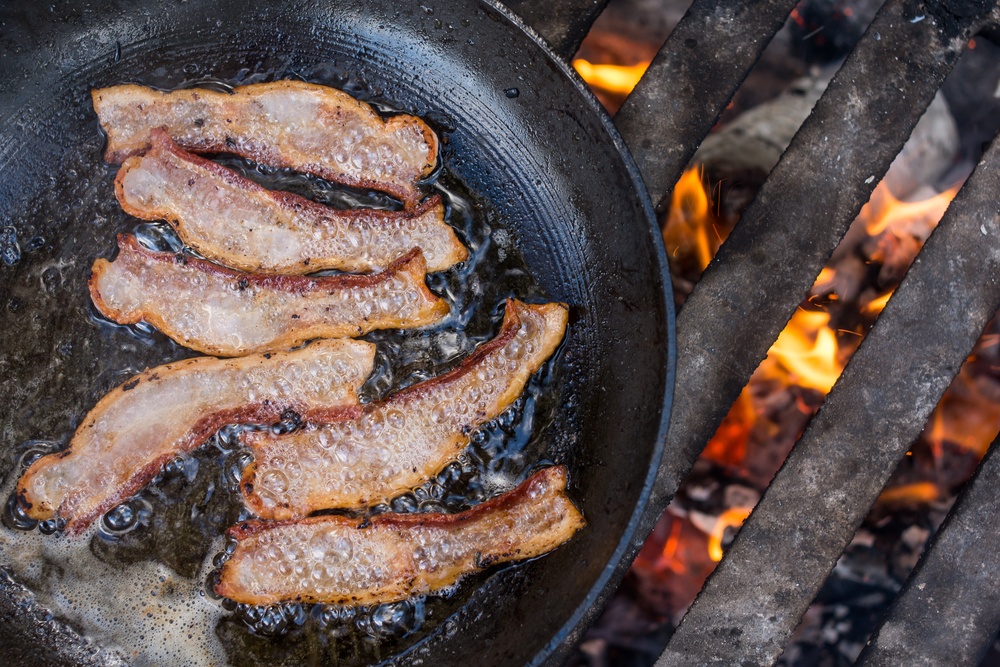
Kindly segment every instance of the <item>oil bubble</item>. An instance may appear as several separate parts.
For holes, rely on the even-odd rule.
[[[26,509],[20,501],[17,493],[12,493],[8,498],[3,516],[3,525],[6,527],[19,530],[32,530],[38,525],[38,521],[31,518],[26,514]]]
[[[138,520],[138,513],[131,503],[127,502],[117,506],[104,515],[103,522],[104,526],[108,531],[118,533],[125,532],[135,527]]]

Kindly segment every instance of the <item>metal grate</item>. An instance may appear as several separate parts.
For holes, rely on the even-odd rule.
[[[1000,302],[1000,142],[994,141],[851,362],[672,638],[658,665],[772,664],[892,472],[913,441]],[[645,537],[851,223],[898,152],[972,36],[995,27],[1000,15],[997,3],[888,0],[848,58],[678,315],[677,325],[677,393],[655,497],[639,535]],[[784,0],[696,0],[615,119],[641,170],[654,202],[661,202],[795,3]],[[1000,573],[1000,536],[986,527],[997,512],[1000,455],[989,456],[860,661],[865,664],[976,664],[1000,624],[1000,596],[994,585]],[[575,43],[576,27],[559,32],[562,54]],[[559,3],[587,5],[578,16],[595,17],[603,2]]]

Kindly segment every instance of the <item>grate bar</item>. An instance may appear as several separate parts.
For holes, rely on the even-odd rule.
[[[973,347],[983,328],[1000,306],[1000,208],[994,195],[1000,188],[1000,141],[996,141],[960,192],[871,331],[734,542],[730,550],[682,622],[658,665],[772,664],[893,471]]]
[[[797,0],[695,0],[650,65],[643,77],[615,116],[615,123],[638,165],[654,205],[662,204],[704,138],[718,120],[726,106],[775,33],[779,30],[795,5]]]
[[[546,0],[542,2],[535,0],[503,0],[506,6],[521,17],[524,22],[533,28],[546,39],[558,55],[568,60],[577,52],[593,23],[606,6],[609,0]]]
[[[869,667],[926,666],[946,665],[976,667],[993,641],[1000,625],[1000,590],[996,585],[1000,572],[1000,534],[991,529],[1000,511],[1000,446],[997,438],[925,554],[857,664]]]
[[[812,284],[816,276],[894,158],[981,21],[982,16],[936,18],[929,7],[918,7],[908,0],[888,0],[831,83],[679,313],[677,321],[677,386],[665,451],[654,490],[653,511],[665,507],[748,380]]]

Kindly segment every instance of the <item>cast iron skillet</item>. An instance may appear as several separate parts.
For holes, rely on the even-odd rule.
[[[114,386],[123,373],[185,354],[159,338],[137,344],[127,333],[96,324],[86,304],[85,280],[94,257],[111,255],[114,236],[126,223],[110,193],[110,170],[99,165],[101,145],[89,99],[90,88],[131,81],[169,88],[202,76],[238,82],[257,72],[336,83],[350,80],[361,96],[427,118],[445,138],[441,155],[449,175],[481,199],[494,224],[509,231],[542,295],[572,304],[570,332],[559,362],[559,400],[537,446],[544,457],[571,467],[571,492],[588,520],[588,528],[548,557],[493,573],[473,591],[463,589],[449,622],[399,643],[399,662],[506,665],[560,662],[579,638],[604,590],[617,583],[628,564],[623,559],[659,462],[672,391],[673,321],[667,266],[652,208],[635,166],[610,121],[572,71],[507,10],[486,0],[420,0],[378,3],[362,0],[260,2],[250,9],[243,0],[134,1],[102,3],[36,3],[3,11],[0,71],[0,232],[0,406],[0,473],[15,474],[26,443],[34,438],[65,439],[98,395],[95,388]],[[70,664],[89,654],[71,634],[46,621],[16,582],[0,585],[0,652],[13,662]],[[297,661],[298,652],[269,654],[275,664]]]

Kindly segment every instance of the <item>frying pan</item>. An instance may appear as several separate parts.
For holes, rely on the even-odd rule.
[[[100,164],[101,139],[90,104],[89,89],[130,81],[168,89],[204,77],[240,84],[263,72],[272,79],[293,76],[342,85],[365,99],[426,118],[443,137],[442,160],[449,178],[467,188],[494,227],[505,229],[536,283],[534,294],[571,304],[571,325],[557,365],[559,393],[534,447],[540,459],[570,466],[572,494],[589,525],[566,545],[541,559],[496,571],[462,587],[423,630],[376,651],[367,658],[403,663],[516,665],[562,662],[627,568],[630,545],[659,463],[672,392],[673,317],[667,265],[652,207],[632,158],[608,118],[573,71],[507,9],[487,0],[419,0],[399,2],[285,0],[280,2],[134,0],[102,3],[28,3],[3,9],[0,73],[0,323],[0,470],[10,481],[35,438],[64,443],[96,398],[133,372],[186,354],[161,337],[136,335],[98,322],[86,303],[85,281],[94,257],[110,255],[114,237],[127,224],[110,191],[112,168]],[[4,576],[0,591],[0,652],[13,664],[78,664],[114,660],[47,615],[19,583]],[[325,662],[323,651],[255,637],[233,661],[238,664]]]

